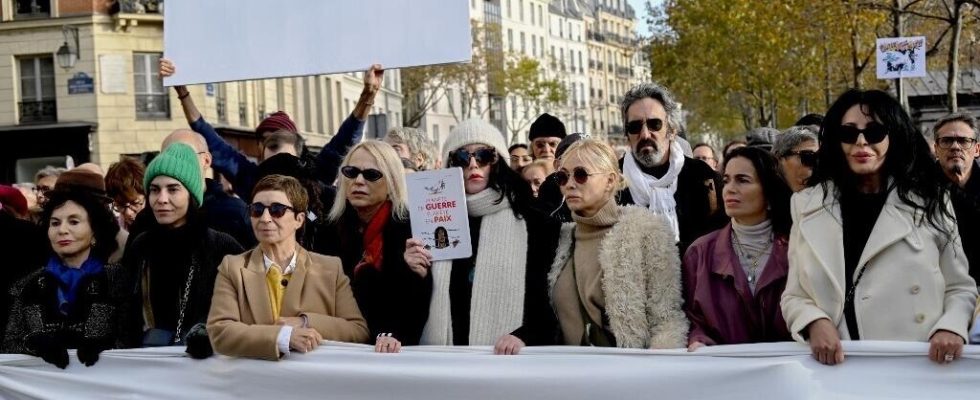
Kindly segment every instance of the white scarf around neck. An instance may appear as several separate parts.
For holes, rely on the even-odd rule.
[[[677,189],[678,176],[684,165],[685,159],[682,148],[675,139],[670,146],[669,165],[667,173],[659,179],[643,172],[640,168],[631,151],[627,151],[625,157],[623,165],[623,171],[635,204],[645,207],[656,214],[665,216],[668,220],[676,240],[679,241],[679,227],[674,196]]]
[[[523,324],[527,243],[527,231],[525,221],[517,218],[512,210],[508,199],[504,198],[499,204],[494,204],[501,195],[498,191],[488,188],[481,192],[466,197],[469,216],[482,218],[476,257],[470,308],[469,345],[494,345],[498,338],[515,330]],[[436,261],[432,267],[433,286],[429,316],[423,331],[420,345],[453,345],[453,333],[449,290],[453,260]]]

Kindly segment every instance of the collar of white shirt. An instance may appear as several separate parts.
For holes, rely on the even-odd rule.
[[[282,275],[288,275],[294,272],[295,266],[296,268],[297,253],[294,252],[289,263],[282,271]],[[275,262],[263,253],[263,258],[265,271],[267,271]]]

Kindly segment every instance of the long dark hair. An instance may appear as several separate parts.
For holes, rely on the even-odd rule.
[[[507,162],[503,158],[498,155],[495,162],[491,166],[490,173],[488,179],[488,187],[492,188],[499,191],[502,195],[496,201],[497,204],[506,198],[510,203],[512,209],[516,216],[521,216],[530,211],[533,199],[533,195],[529,184],[518,173],[508,166]]]
[[[115,218],[108,208],[104,199],[82,190],[70,189],[50,191],[46,195],[48,200],[43,207],[40,224],[47,232],[53,212],[69,201],[75,202],[86,211],[95,242],[90,251],[90,257],[106,262],[109,258],[118,248],[116,237],[119,231],[119,227]]]
[[[825,195],[829,195],[828,183],[833,183],[835,187],[833,195],[839,201],[842,190],[853,191],[857,184],[857,178],[850,168],[840,143],[839,132],[844,116],[851,107],[859,105],[862,111],[887,129],[889,144],[882,172],[885,178],[891,178],[885,191],[896,190],[901,201],[921,213],[921,217],[941,231],[948,231],[940,221],[942,216],[953,217],[944,205],[949,193],[949,187],[937,181],[934,175],[935,168],[929,146],[909,115],[896,99],[883,91],[851,89],[841,95],[829,109],[820,130],[819,137],[821,143],[817,166],[808,182],[809,186],[822,185]],[[913,195],[919,199],[913,201]]]
[[[722,170],[724,171],[730,161],[736,158],[743,158],[751,162],[759,179],[768,208],[767,214],[772,226],[773,232],[782,237],[788,236],[792,223],[790,212],[790,199],[792,192],[780,175],[777,160],[767,151],[752,147],[740,147],[734,149],[725,157]]]

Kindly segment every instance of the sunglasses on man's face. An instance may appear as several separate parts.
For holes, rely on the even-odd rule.
[[[888,132],[887,128],[880,124],[875,122],[871,122],[863,129],[859,129],[855,126],[851,125],[843,125],[839,128],[838,133],[840,141],[847,144],[855,144],[858,140],[859,135],[863,134],[868,144],[876,144],[881,142],[888,136]]]
[[[363,175],[364,179],[370,182],[374,182],[380,180],[384,176],[382,172],[376,169],[361,169],[357,167],[351,166],[346,166],[341,169],[341,173],[347,178],[352,180],[356,179],[359,175]]]
[[[472,153],[464,149],[460,149],[450,152],[450,159],[449,161],[450,167],[457,167],[466,168],[470,163],[470,159],[475,159],[479,167],[483,167],[495,163],[497,159],[497,151],[493,148],[481,148]]]
[[[786,154],[786,157],[793,156],[799,156],[801,164],[806,167],[812,168],[816,166],[817,162],[817,152],[812,150],[801,150],[799,151],[793,151]]]
[[[575,167],[570,175],[567,170],[560,170],[555,173],[557,182],[560,188],[568,184],[570,179],[574,179],[577,184],[582,185],[586,183],[590,176],[603,174],[601,172],[589,173],[584,167]]]
[[[255,202],[251,204],[249,207],[251,217],[256,218],[261,218],[267,209],[271,217],[278,219],[283,217],[287,211],[297,212],[294,208],[280,203],[275,202],[268,206],[262,203]]]
[[[663,127],[663,120],[656,118],[649,118],[651,119],[629,121],[626,125],[626,130],[628,134],[635,135],[639,134],[641,132],[644,125],[647,127],[648,131],[652,133],[660,131]]]

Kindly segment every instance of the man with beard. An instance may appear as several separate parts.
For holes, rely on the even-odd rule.
[[[954,113],[939,119],[933,127],[935,152],[943,176],[953,183],[952,202],[958,223],[958,228],[964,249],[970,265],[970,275],[980,283],[980,272],[978,247],[980,236],[980,198],[980,177],[972,173],[977,164],[976,158],[980,155],[980,146],[976,119],[968,114]]]
[[[645,207],[668,220],[682,255],[691,243],[701,236],[722,227],[727,221],[721,207],[713,206],[721,203],[721,191],[712,189],[723,187],[719,175],[704,163],[685,156],[677,138],[677,133],[681,130],[680,107],[666,87],[651,83],[643,83],[632,88],[624,95],[621,105],[626,133],[630,148],[619,164],[630,186],[620,194],[619,203],[624,204],[634,204]]]

